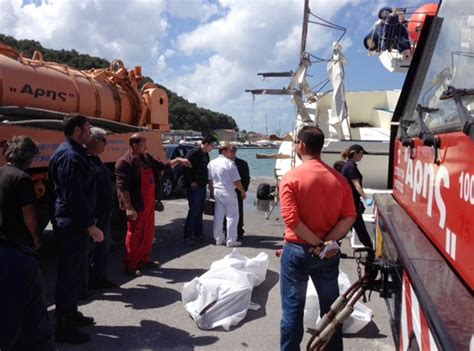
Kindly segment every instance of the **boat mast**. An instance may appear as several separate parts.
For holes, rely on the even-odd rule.
[[[305,0],[304,11],[301,40],[300,53],[300,59],[302,58],[306,50],[306,43],[308,27],[310,11],[309,6],[309,0]]]

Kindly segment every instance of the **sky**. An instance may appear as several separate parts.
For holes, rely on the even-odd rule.
[[[251,96],[245,89],[268,88],[280,88],[288,86],[289,78],[263,78],[256,73],[296,70],[299,58],[304,0],[145,0],[141,1],[123,0],[42,0],[0,0],[0,32],[21,39],[36,39],[45,47],[55,49],[74,49],[81,53],[104,58],[110,61],[119,57],[129,69],[139,64],[143,69],[143,74],[199,106],[232,116],[240,129],[271,133],[291,131],[295,120],[295,109],[288,96]],[[423,3],[415,0],[405,0],[402,4],[383,0],[309,0],[312,13],[346,28],[347,32],[341,41],[346,59],[346,89],[350,91],[400,89],[403,83],[405,74],[387,72],[376,57],[368,56],[362,40],[376,20],[379,9],[384,6],[403,6],[413,10]],[[308,31],[307,50],[317,57],[330,58],[332,43],[339,37],[340,32],[311,24]],[[326,79],[326,63],[316,63],[311,66],[309,80],[311,87]]]

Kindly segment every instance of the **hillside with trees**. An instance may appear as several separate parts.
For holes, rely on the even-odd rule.
[[[195,104],[190,102],[163,86],[156,84],[161,88],[165,89],[169,97],[169,121],[173,129],[188,129],[200,131],[204,134],[216,129],[228,129],[237,127],[235,120],[231,116],[199,107]],[[78,69],[85,70],[93,68],[107,68],[111,63],[102,58],[92,56],[80,53],[75,50],[56,50],[45,48],[38,41],[30,40],[18,40],[10,36],[0,34],[0,43],[8,45],[20,52],[24,53],[26,57],[32,57],[35,50],[42,52],[45,61],[49,61],[61,63]]]

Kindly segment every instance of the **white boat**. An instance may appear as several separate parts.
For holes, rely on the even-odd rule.
[[[326,137],[322,157],[325,162],[332,166],[336,161],[341,160],[341,153],[352,144],[359,144],[370,153],[359,163],[359,167],[364,177],[364,188],[387,189],[388,158],[389,152],[391,120],[400,94],[400,90],[382,91],[346,92],[344,85],[345,74],[344,69],[344,56],[339,41],[333,44],[333,53],[327,69],[332,88],[331,92],[313,92],[307,80],[307,71],[314,56],[306,51],[306,35],[311,12],[307,0],[305,4],[301,46],[300,59],[297,69],[293,72],[258,73],[264,77],[292,77],[288,87],[284,89],[262,89],[246,90],[254,94],[277,95],[290,95],[297,111],[294,131],[280,145],[278,152],[275,156],[275,174],[277,183],[284,174],[300,163],[295,153],[294,146],[294,139],[300,129],[306,125],[315,125],[322,129]],[[334,24],[326,22],[331,29],[346,30]]]
[[[186,137],[178,142],[181,145],[188,145],[197,146],[201,144],[203,139],[203,137],[201,136],[193,136],[189,137]]]

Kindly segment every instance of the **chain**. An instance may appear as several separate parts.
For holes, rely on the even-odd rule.
[[[362,261],[362,257],[361,253],[355,253],[354,251],[355,261],[356,259],[357,269],[358,279],[360,279],[362,278],[362,274],[361,265],[363,264]],[[362,297],[363,302],[366,303],[367,301],[366,295],[364,290]]]
[[[362,278],[361,263],[361,256],[359,255],[357,256],[356,257],[357,269],[358,279],[361,279]]]

